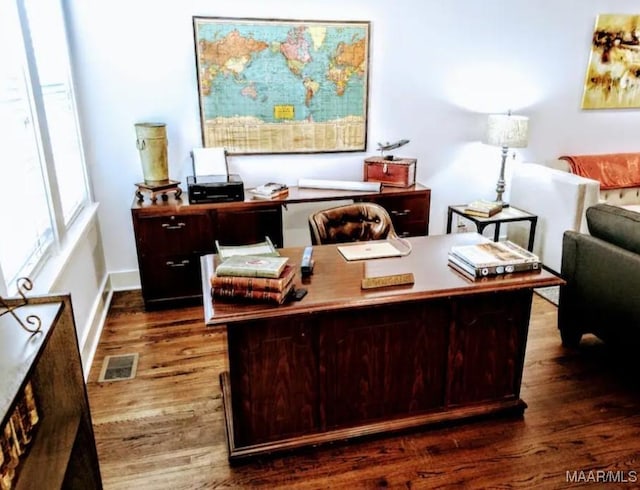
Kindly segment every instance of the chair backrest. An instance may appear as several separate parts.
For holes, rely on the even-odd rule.
[[[357,241],[380,240],[388,238],[397,238],[390,216],[384,208],[378,204],[367,202],[362,202],[332,208],[316,212],[309,216],[309,226],[312,245],[350,242]]]

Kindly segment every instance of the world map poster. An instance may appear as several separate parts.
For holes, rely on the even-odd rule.
[[[230,154],[303,153],[364,151],[366,146],[368,80],[369,22],[305,21],[193,17],[198,86],[203,142],[204,147],[224,147]]]

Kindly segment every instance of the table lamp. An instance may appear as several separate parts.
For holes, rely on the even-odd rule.
[[[505,190],[505,182],[504,177],[507,154],[509,148],[523,148],[527,146],[528,140],[528,117],[522,116],[512,115],[510,110],[508,114],[489,115],[488,119],[485,143],[494,146],[500,146],[502,149],[502,156],[500,173],[496,189],[497,194],[496,201],[504,207],[509,205],[504,203],[502,197]]]

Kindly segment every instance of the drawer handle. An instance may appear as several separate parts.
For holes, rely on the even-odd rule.
[[[391,209],[390,214],[397,217],[409,215],[411,211],[408,209],[406,209],[402,211],[392,210]]]
[[[166,264],[167,266],[175,268],[184,267],[188,265],[189,265],[190,261],[187,259],[177,263],[172,261],[167,261]]]
[[[186,226],[186,223],[182,222],[177,222],[179,223],[175,224],[164,223],[161,225],[164,229],[169,230],[178,230]]]

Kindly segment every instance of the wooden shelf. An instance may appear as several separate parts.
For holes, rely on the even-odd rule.
[[[20,472],[16,481],[15,489],[61,488],[66,472],[74,442],[77,436],[80,422],[79,416],[71,420],[62,421],[54,417],[43,417],[38,428],[34,434],[34,438],[24,461],[20,467]]]
[[[28,304],[15,311],[22,318],[36,314],[42,321],[42,330],[32,335],[21,328],[11,315],[0,316],[0,372],[4,373],[0,381],[0,401],[3,428],[11,417],[27,383],[31,383],[39,416],[39,420],[33,431],[32,438],[19,462],[13,482],[15,489],[45,488],[49,489],[70,488],[89,490],[102,488],[99,466],[71,303],[70,295],[30,298]],[[10,300],[9,304],[18,305],[18,301]]]

